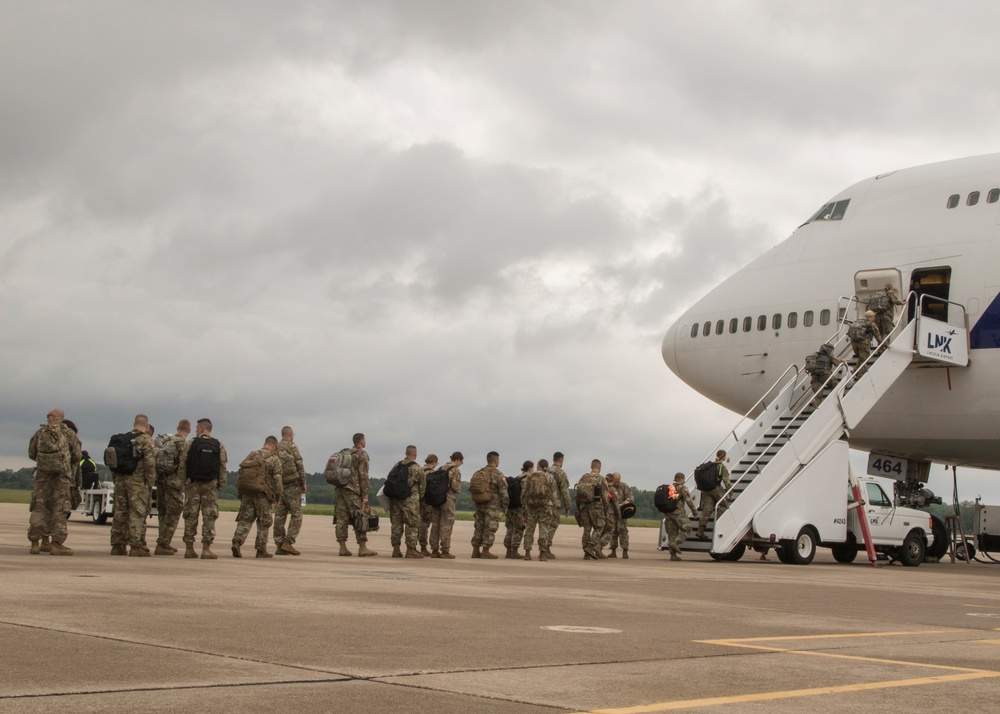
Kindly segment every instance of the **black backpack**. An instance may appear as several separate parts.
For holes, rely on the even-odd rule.
[[[431,473],[426,476],[426,485],[424,499],[424,503],[433,507],[442,507],[446,502],[450,484],[450,475],[448,469],[439,469]]]
[[[408,472],[410,467],[414,462],[406,464],[401,461],[396,463],[388,473],[383,492],[386,497],[396,500],[403,500],[410,496],[411,490],[408,480]]]
[[[654,495],[654,505],[657,510],[665,514],[674,512],[677,508],[679,497],[679,493],[673,484],[664,484],[656,488]]]
[[[139,463],[139,457],[135,442],[136,431],[114,435],[110,438],[108,446],[105,451],[104,459],[105,463],[114,474],[131,475],[137,470]]]
[[[210,482],[218,479],[221,465],[221,444],[216,438],[199,436],[192,440],[186,458],[186,473],[187,479],[197,482]]]
[[[701,491],[711,491],[715,489],[720,485],[719,478],[719,464],[716,462],[705,462],[695,468],[694,475],[697,488]]]
[[[523,480],[518,477],[506,477],[508,496],[508,508],[522,508],[521,498],[523,486]]]

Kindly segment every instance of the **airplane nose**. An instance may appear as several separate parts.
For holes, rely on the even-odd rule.
[[[680,378],[676,357],[675,344],[679,321],[675,321],[673,325],[669,328],[662,341],[661,352],[664,361],[669,368],[673,372]]]

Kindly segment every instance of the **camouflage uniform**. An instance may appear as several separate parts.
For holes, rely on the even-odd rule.
[[[147,516],[150,512],[150,499],[152,489],[156,481],[155,454],[152,439],[145,433],[134,429],[130,432],[140,462],[132,474],[114,474],[114,506],[110,540],[112,546],[121,546],[144,547]]]
[[[531,550],[534,540],[534,532],[537,524],[538,530],[538,539],[539,551],[544,552],[550,549],[551,544],[548,538],[551,531],[548,524],[551,520],[553,494],[557,493],[557,487],[552,474],[545,470],[537,472],[543,474],[550,495],[548,504],[541,506],[533,506],[522,500],[525,517],[525,527],[523,539],[524,550],[527,552]]]
[[[621,520],[620,515],[618,495],[617,490],[607,483],[605,478],[602,488],[605,522],[600,538],[600,544],[602,549],[606,547],[611,543],[613,535],[617,533]]]
[[[174,536],[184,505],[184,482],[179,472],[180,463],[179,458],[184,448],[185,438],[178,435],[169,435],[160,449],[172,451],[174,466],[169,470],[157,470],[156,486],[157,490],[158,530],[157,545],[165,547],[169,547]]]
[[[34,542],[50,535],[53,543],[62,545],[67,537],[67,522],[71,509],[71,490],[74,485],[80,485],[75,480],[73,464],[78,464],[82,457],[78,439],[70,428],[61,423],[57,426],[42,424],[29,441],[29,458],[37,462],[42,459],[36,471],[34,489],[32,493],[27,540]],[[39,455],[39,441],[43,430],[54,429],[51,440],[56,449]]]
[[[857,362],[859,368],[863,362],[868,359],[871,354],[873,338],[877,342],[881,342],[881,333],[876,325],[866,319],[856,320],[854,324],[863,323],[864,331],[866,336],[864,338],[857,340],[852,339],[851,343]]]
[[[674,485],[678,493],[678,506],[673,512],[663,514],[668,536],[668,548],[673,555],[679,555],[681,546],[687,539],[691,530],[691,523],[685,507],[690,509],[692,515],[699,515],[689,489],[683,484],[675,481]]]
[[[713,517],[715,507],[718,503],[718,515],[722,515],[728,508],[728,503],[725,499],[725,495],[731,486],[728,468],[721,462],[716,462],[717,466],[720,485],[710,491],[701,491],[700,501],[701,511],[698,534],[702,535],[709,518]]]
[[[432,551],[439,551],[446,554],[450,552],[451,537],[455,518],[455,503],[457,495],[461,493],[461,473],[459,467],[455,466],[449,469],[449,487],[445,504],[436,508],[432,507],[431,527],[429,533],[429,543]]]
[[[433,508],[421,499],[419,506],[419,512],[418,541],[421,547],[426,549],[428,542],[428,534],[433,516]],[[427,465],[422,466],[422,473],[421,478],[423,485],[421,489],[422,493],[426,491],[426,477],[437,468]]]
[[[600,550],[600,538],[604,528],[604,506],[601,497],[603,479],[600,473],[590,472],[581,477],[577,485],[577,506],[580,517],[580,523],[583,529],[582,545],[585,555],[592,558],[597,558]],[[593,482],[597,498],[589,502],[582,501],[579,497],[579,486],[587,481]]]
[[[294,545],[302,525],[302,506],[301,495],[304,491],[306,483],[306,474],[303,461],[298,446],[292,441],[280,440],[276,452],[281,464],[281,487],[277,492],[278,501],[274,513],[274,542],[278,548],[285,542]],[[288,528],[286,533],[285,526],[286,517],[288,520]]]
[[[349,525],[353,526],[356,514],[364,508],[363,498],[367,498],[369,491],[369,457],[362,447],[354,446],[350,452],[352,458],[351,462],[352,478],[349,484],[343,487],[336,487],[335,519],[336,525],[335,529],[336,539],[339,543],[346,543]],[[367,533],[355,530],[356,543],[363,544],[367,542]]]
[[[547,472],[553,476],[554,482],[553,497],[549,520],[547,521],[544,536],[540,533],[539,538],[540,542],[544,539],[550,549],[562,515],[571,513],[571,500],[569,490],[569,481],[568,476],[564,470],[558,466],[550,465]]]
[[[488,465],[479,470],[488,474],[492,498],[488,503],[475,504],[474,534],[471,543],[474,548],[482,547],[488,549],[493,545],[501,516],[508,508],[508,495],[506,481],[502,472],[495,467]]]
[[[277,455],[265,448],[257,451],[264,460],[266,488],[265,493],[240,493],[240,507],[236,520],[236,527],[232,541],[234,546],[238,547],[243,545],[253,523],[256,522],[257,529],[254,548],[259,552],[266,552],[269,530],[272,523],[272,505],[277,494],[282,492],[282,484],[283,464]]]
[[[610,546],[613,551],[620,546],[623,551],[627,552],[629,548],[629,536],[627,520],[621,517],[621,504],[628,502],[633,502],[633,495],[629,486],[625,482],[621,481],[610,489],[616,493],[616,507],[615,512],[617,516],[616,525],[611,534],[610,541]]]
[[[505,548],[516,552],[520,547],[526,526],[525,509],[522,501],[520,506],[515,507],[508,504],[505,517],[505,535],[503,543]],[[527,472],[522,472],[512,480],[519,481],[523,490],[524,481],[528,475]],[[508,497],[510,492],[510,487],[508,483]]]
[[[210,481],[193,481],[187,478],[187,455],[200,438],[213,438],[207,434],[197,436],[185,442],[181,453],[179,471],[180,476],[185,482],[184,530],[183,541],[189,545],[193,544],[198,531],[198,516],[202,515],[202,543],[209,547],[215,540],[215,523],[218,517],[218,491],[225,486],[227,481],[227,453],[224,446],[220,444],[220,461],[218,477]]]
[[[420,505],[423,500],[425,482],[423,468],[415,461],[405,458],[400,463],[408,465],[407,482],[410,488],[410,494],[404,499],[390,499],[391,544],[394,549],[399,547],[404,539],[408,550],[416,551],[418,542],[418,531],[420,524]]]
[[[905,303],[897,297],[894,290],[888,291],[884,289],[875,292],[870,300],[883,299],[890,305],[886,310],[876,310],[872,308],[875,313],[875,324],[880,333],[884,337],[890,335],[895,327],[895,307],[904,305]]]

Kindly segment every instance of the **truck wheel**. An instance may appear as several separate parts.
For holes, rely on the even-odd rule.
[[[938,516],[932,514],[931,519],[932,531],[934,539],[933,543],[927,550],[926,557],[931,557],[939,559],[943,558],[949,553],[950,541],[949,536],[944,521]]]
[[[848,534],[848,541],[842,544],[838,544],[831,546],[831,551],[834,558],[838,563],[848,564],[853,562],[856,558],[859,552],[859,548],[854,538],[853,534]]]
[[[909,567],[914,567],[918,566],[923,562],[925,554],[925,542],[922,534],[918,530],[913,530],[907,535],[902,544],[897,550],[898,558],[903,565]]]
[[[794,541],[786,539],[782,539],[775,550],[778,558],[781,563],[788,565],[794,564],[794,560],[792,559],[791,552],[794,548]]]
[[[964,549],[960,543],[959,543],[955,553],[957,560],[965,561],[975,558],[976,550],[972,542],[966,539]]]
[[[719,553],[711,552],[710,555],[715,561],[723,561],[734,562],[740,560],[745,553],[746,549],[745,543],[739,543],[728,553]]]
[[[796,539],[791,542],[790,557],[792,563],[799,565],[806,565],[810,564],[815,556],[818,538],[814,529],[807,525],[802,527]]]
[[[108,517],[104,509],[104,503],[102,498],[98,498],[94,500],[91,514],[93,522],[96,524],[102,525],[106,523]]]

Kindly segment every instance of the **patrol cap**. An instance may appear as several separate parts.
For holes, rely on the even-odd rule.
[[[686,480],[686,478],[685,474],[684,474],[680,472],[676,473],[674,477],[674,481],[677,482],[679,481],[682,482]]]

